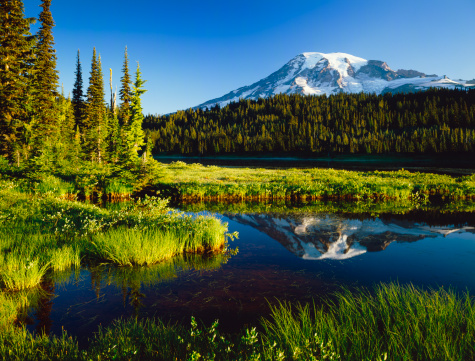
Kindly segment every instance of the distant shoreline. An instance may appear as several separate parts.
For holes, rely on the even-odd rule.
[[[234,167],[246,167],[250,168],[259,167],[282,169],[280,168],[329,168],[366,171],[375,170],[393,170],[406,169],[415,172],[462,175],[475,173],[475,160],[465,154],[435,155],[387,155],[347,154],[331,156],[321,156],[309,157],[278,154],[274,156],[267,154],[231,155],[198,156],[166,155],[154,155],[155,160],[166,164],[181,160],[186,163],[199,163],[205,165],[212,165]]]

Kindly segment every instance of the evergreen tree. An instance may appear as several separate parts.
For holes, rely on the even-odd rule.
[[[125,49],[123,69],[122,67],[123,76],[121,78],[120,101],[121,99],[120,111],[122,123],[126,125],[128,124],[131,113],[130,105],[132,93],[131,86],[131,81],[129,73],[129,63],[128,59],[127,46]]]
[[[24,17],[24,9],[23,2],[19,0],[1,0],[0,5],[0,154],[19,165],[21,161],[28,157],[28,139],[31,135],[31,129],[29,124],[28,113],[31,103],[29,95],[29,79],[34,58],[33,51],[34,40],[30,32],[30,24],[34,21]]]
[[[74,111],[75,122],[77,126],[83,127],[84,116],[85,108],[83,88],[82,70],[81,66],[80,57],[80,52],[78,49],[77,55],[77,59],[75,75],[75,81],[72,93],[72,103]]]
[[[55,107],[55,100],[58,95],[57,89],[58,85],[58,73],[56,69],[56,55],[54,47],[54,40],[52,30],[55,24],[50,10],[51,0],[42,0],[42,10],[39,18],[41,25],[38,35],[38,41],[35,50],[36,58],[33,77],[34,101],[33,118],[34,143],[37,151],[41,149],[43,143],[47,138],[54,142],[59,139],[59,129],[58,118]]]
[[[84,125],[84,129],[86,154],[92,161],[102,162],[105,155],[106,144],[105,140],[107,136],[107,117],[104,99],[104,83],[100,56],[96,57],[96,49],[94,48],[89,82],[89,86],[87,92],[87,101]]]
[[[127,132],[127,138],[128,148],[130,152],[131,158],[136,158],[141,147],[145,145],[144,138],[144,133],[142,127],[143,119],[144,119],[142,111],[143,111],[141,103],[141,97],[146,91],[143,87],[146,81],[142,80],[141,75],[139,64],[137,62],[137,67],[134,85],[133,84],[133,89],[131,101],[131,112],[130,123],[129,128]]]
[[[120,127],[119,120],[117,115],[116,98],[116,93],[113,93],[112,78],[112,69],[110,69],[110,88],[111,96],[110,107],[108,117],[108,149],[107,149],[111,162],[117,162],[118,158],[119,151],[119,147],[123,145],[120,138]]]

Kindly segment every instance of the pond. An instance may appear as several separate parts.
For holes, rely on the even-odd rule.
[[[60,335],[63,328],[83,342],[101,325],[107,326],[115,319],[122,317],[157,317],[165,321],[188,324],[192,315],[208,323],[218,318],[221,330],[230,332],[239,330],[245,325],[257,325],[260,317],[268,314],[269,304],[281,300],[318,303],[343,287],[372,287],[374,283],[395,281],[423,287],[450,287],[462,292],[466,290],[475,291],[475,223],[472,215],[464,218],[453,214],[435,219],[430,215],[418,214],[373,216],[309,212],[252,212],[236,213],[223,210],[215,216],[229,223],[229,232],[239,231],[239,238],[230,243],[232,249],[238,249],[237,254],[206,256],[184,256],[153,267],[132,269],[102,265],[54,275],[42,288],[47,291],[23,320],[31,331],[43,331]]]

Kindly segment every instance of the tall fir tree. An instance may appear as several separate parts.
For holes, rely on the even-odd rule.
[[[110,69],[110,91],[111,95],[109,112],[108,117],[108,146],[107,150],[109,155],[109,160],[113,162],[117,162],[118,158],[119,148],[121,146],[120,131],[120,127],[119,120],[117,114],[116,97],[116,93],[113,92],[112,77],[112,69]]]
[[[74,111],[75,124],[81,128],[83,127],[85,107],[83,87],[82,69],[80,59],[80,52],[78,49],[77,55],[77,59],[75,75],[75,81],[72,93],[72,103]]]
[[[140,150],[143,145],[145,145],[144,138],[144,132],[142,128],[143,118],[143,111],[141,103],[141,97],[146,91],[143,87],[146,81],[142,79],[139,65],[137,62],[137,67],[133,89],[131,101],[131,111],[130,124],[129,128],[127,132],[127,139],[128,147],[130,154],[131,158],[137,158]]]
[[[86,153],[90,160],[101,163],[105,157],[105,150],[107,145],[105,141],[107,134],[107,119],[106,108],[104,100],[104,83],[100,55],[98,58],[94,47],[89,82],[89,86],[87,92],[87,99],[85,123],[84,130]]]
[[[121,102],[120,109],[120,117],[123,124],[128,125],[131,112],[130,106],[132,94],[131,85],[131,80],[129,72],[129,64],[127,48],[126,46],[124,56],[124,61],[122,70],[123,74],[121,78],[121,88],[119,93]]]
[[[42,9],[39,18],[41,25],[38,34],[38,41],[35,50],[36,58],[33,77],[34,105],[34,110],[32,108],[33,120],[34,145],[36,151],[40,151],[44,142],[47,140],[54,142],[59,141],[59,136],[60,126],[55,105],[55,98],[59,95],[57,91],[59,77],[56,68],[56,53],[54,47],[53,28],[55,24],[50,10],[51,0],[43,0],[40,6]]]
[[[19,0],[1,0],[0,5],[0,154],[5,156],[12,162],[18,165],[28,157],[29,150],[28,145],[31,132],[28,115],[31,105],[29,86],[34,57],[33,51],[34,39],[30,32],[30,25],[34,19],[24,17],[24,9],[23,2]]]

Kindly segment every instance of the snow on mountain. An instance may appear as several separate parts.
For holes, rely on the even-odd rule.
[[[315,52],[306,52],[295,57],[281,68],[267,77],[251,85],[239,88],[221,97],[205,102],[197,107],[200,108],[211,107],[217,104],[222,107],[232,102],[236,102],[240,99],[253,99],[264,98],[282,93],[287,94],[320,95],[324,94],[329,95],[342,92],[349,93],[364,92],[382,94],[388,92],[409,92],[423,90],[433,87],[450,88],[475,86],[467,81],[456,81],[435,75],[429,75],[413,70],[393,70],[384,62],[376,60],[368,60],[344,53],[331,53],[327,54]]]
[[[305,215],[291,215],[287,216],[266,214],[231,214],[224,214],[232,220],[242,224],[248,225],[266,234],[277,241],[293,254],[303,259],[310,260],[321,260],[325,259],[338,260],[343,260],[355,257],[368,252],[384,251],[392,242],[415,242],[425,238],[446,237],[453,233],[475,233],[475,228],[467,226],[459,228],[454,226],[440,227],[430,227],[426,225],[413,222],[384,221],[378,218],[374,219],[358,220],[346,219],[333,214]]]

